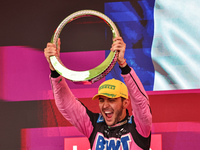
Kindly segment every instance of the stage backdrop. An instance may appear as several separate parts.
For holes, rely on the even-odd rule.
[[[1,67],[0,80],[0,149],[12,150],[17,149],[41,150],[66,149],[66,143],[70,137],[84,137],[66,121],[58,111],[55,105],[49,79],[50,71],[44,55],[43,50],[61,21],[70,14],[76,11],[86,9],[90,9],[99,11],[105,14],[115,22],[127,46],[125,57],[128,63],[136,72],[143,84],[149,96],[153,114],[153,141],[159,141],[157,145],[160,149],[167,150],[175,150],[198,149],[200,146],[199,115],[200,83],[200,78],[198,74],[200,71],[200,46],[199,42],[200,36],[200,20],[199,11],[200,3],[196,0],[189,1],[185,0],[174,1],[172,0],[135,0],[131,1],[103,0],[94,2],[77,0],[69,1],[59,0],[55,1],[39,0],[30,1],[20,0],[17,1],[11,0],[1,2],[0,17],[1,15],[0,42],[0,69]],[[61,59],[68,68],[75,70],[83,70],[90,69],[100,64],[107,56],[112,43],[112,34],[108,25],[103,20],[93,17],[86,17],[74,21],[66,25],[61,34]],[[111,78],[116,78],[123,81],[120,75],[120,70],[118,65],[116,64],[113,70],[103,79],[91,85],[77,85],[68,80],[67,82],[75,95],[91,110],[98,112],[98,101],[91,101],[91,97],[96,94],[98,86],[104,81]],[[69,134],[70,130],[75,132]]]

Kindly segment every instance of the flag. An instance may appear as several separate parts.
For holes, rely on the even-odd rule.
[[[116,23],[127,46],[125,57],[128,63],[136,72],[147,91],[169,90],[186,89],[196,89],[200,88],[200,77],[198,74],[200,70],[200,46],[199,42],[200,36],[200,30],[199,25],[200,21],[199,12],[199,4],[197,0],[188,1],[184,0],[177,1],[169,0],[168,1],[162,0],[151,0],[147,1],[137,1],[115,2],[105,3],[105,14],[107,15]],[[106,78],[117,78],[122,80],[119,74],[116,73],[119,72],[117,65]]]

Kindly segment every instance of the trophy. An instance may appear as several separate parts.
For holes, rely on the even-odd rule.
[[[89,70],[81,71],[79,71],[71,70],[65,67],[60,59],[55,56],[51,56],[50,59],[51,62],[56,71],[62,76],[69,80],[70,80],[76,83],[87,84],[91,84],[103,78],[104,77],[111,71],[115,64],[117,60],[118,54],[119,53],[115,51],[115,52],[110,51],[109,55],[107,57],[101,64],[96,67]],[[81,10],[74,13],[73,13],[64,19],[59,25],[54,33],[53,37],[52,35],[51,43],[54,43],[57,47],[57,41],[62,30],[67,23],[71,22],[76,19],[83,17],[97,17],[103,20],[110,28],[112,32],[113,38],[114,38],[119,36],[119,32],[116,26],[111,19],[104,14],[100,12],[93,10]]]

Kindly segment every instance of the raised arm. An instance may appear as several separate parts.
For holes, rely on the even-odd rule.
[[[149,99],[140,80],[133,69],[131,67],[131,70],[127,68],[130,68],[127,66],[123,69],[130,70],[129,72],[129,73],[122,74],[123,77],[128,89],[131,102],[132,109],[132,113],[134,117],[134,120],[136,124],[136,128],[137,130],[142,136],[147,137],[149,136],[151,130],[152,122],[152,116],[150,108]]]
[[[83,133],[86,137],[89,137],[92,132],[93,128],[92,124],[88,115],[88,111],[86,107],[82,105],[83,104],[79,101],[77,99],[73,94],[67,84],[65,80],[62,76],[60,76],[56,78],[52,78],[51,76],[51,82],[54,95],[55,102],[57,107],[63,116],[73,125],[78,128],[79,131]]]
[[[88,115],[89,112],[86,107],[82,105],[80,101],[78,101],[74,95],[73,95],[64,78],[57,73],[53,67],[50,61],[50,56],[54,56],[59,57],[60,53],[60,45],[61,43],[59,38],[57,47],[56,49],[56,45],[51,43],[47,43],[47,45],[45,49],[44,50],[44,54],[46,58],[49,65],[51,71],[51,75],[50,77],[52,88],[54,95],[55,102],[59,110],[64,117],[73,125],[78,128],[80,132],[82,132],[85,136],[89,137],[93,129],[92,122],[91,124],[90,118]]]
[[[126,46],[126,45],[121,37],[116,37],[114,40],[114,42],[111,49],[113,51],[118,51],[119,55],[117,61],[119,65],[122,70],[122,75],[124,79],[126,85],[128,89],[131,101],[132,111],[133,117],[134,115],[134,120],[136,124],[136,128],[137,130],[142,136],[147,137],[149,136],[151,128],[152,122],[152,115],[150,109],[149,100],[145,90],[140,80],[133,69],[128,66],[124,57]]]

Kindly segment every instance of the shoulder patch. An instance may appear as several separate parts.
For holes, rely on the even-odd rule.
[[[128,123],[131,124],[132,124],[132,117],[134,116],[131,115],[128,120]]]
[[[102,114],[99,113],[99,116],[97,120],[97,123],[104,122],[104,118],[103,118]]]

